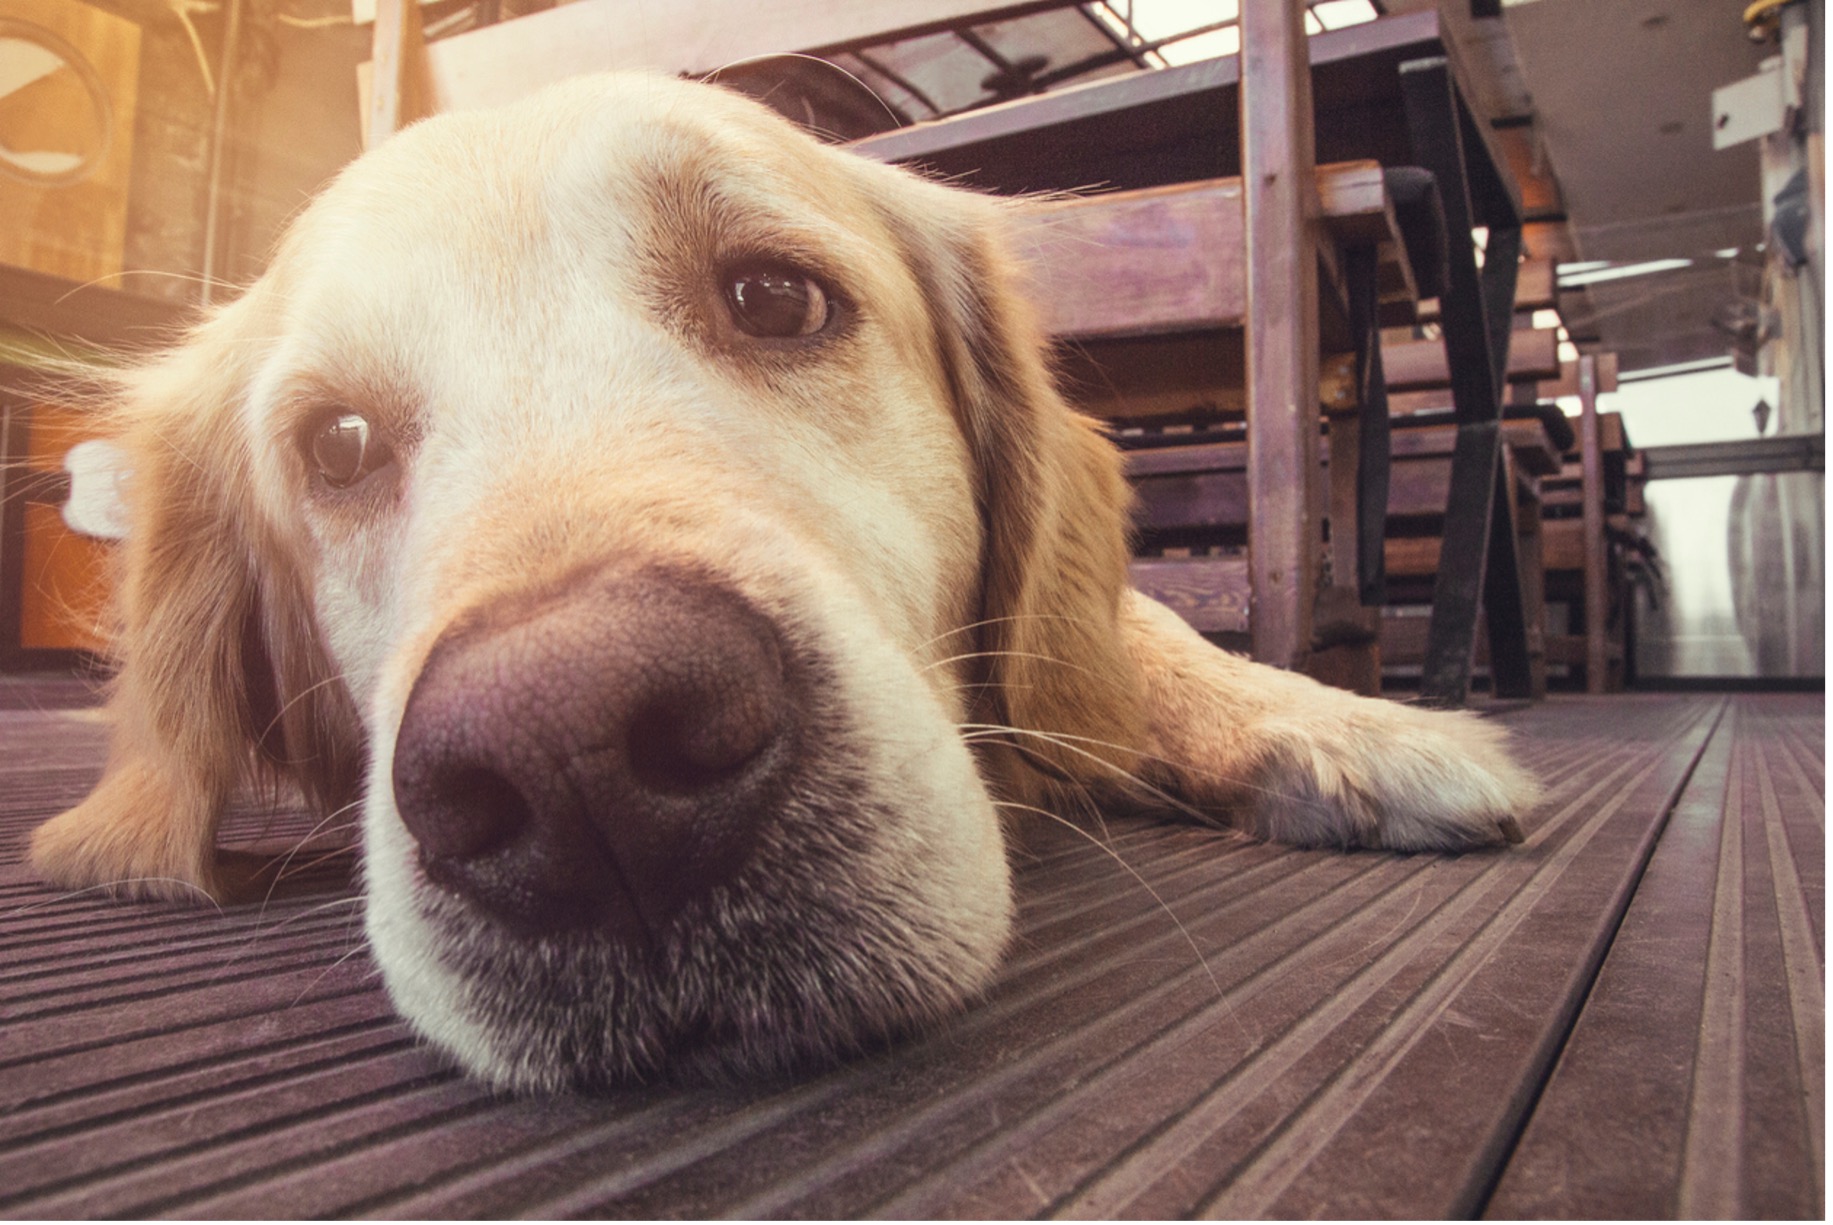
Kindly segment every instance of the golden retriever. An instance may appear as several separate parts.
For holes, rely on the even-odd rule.
[[[1290,843],[1431,850],[1510,841],[1532,787],[1482,720],[1354,697],[1220,651],[1127,585],[1127,489],[1115,449],[1059,398],[1005,232],[1017,206],[938,185],[817,142],[761,106],[716,87],[624,74],[575,80],[507,109],[417,123],[346,169],[294,222],[263,278],[121,386],[117,434],[134,460],[111,761],[93,795],[35,832],[32,861],[47,880],[177,898],[234,891],[213,847],[220,812],[237,787],[278,771],[324,811],[361,806],[368,938],[396,1007],[418,1030],[481,1078],[526,1089],[595,1084],[676,1069],[766,1072],[845,1054],[954,1011],[988,983],[1009,941],[1013,904],[1002,819],[1090,804],[1194,812]]]

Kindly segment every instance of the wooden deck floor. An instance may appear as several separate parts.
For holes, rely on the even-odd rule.
[[[1292,852],[1189,827],[1114,826],[1111,856],[1085,844],[1050,849],[1021,869],[1023,937],[997,989],[969,1015],[929,1038],[810,1081],[732,1089],[652,1088],[604,1098],[495,1098],[416,1045],[374,982],[344,861],[305,870],[286,898],[218,913],[58,895],[17,866],[28,829],[83,793],[99,772],[103,736],[93,714],[0,700],[0,1208],[8,1216],[1145,1216],[1823,1216],[1824,1206],[1824,698],[1816,695],[1639,695],[1553,701],[1504,716],[1550,789],[1518,849],[1457,857]],[[303,817],[246,815],[233,821],[235,840],[282,847],[306,831]]]

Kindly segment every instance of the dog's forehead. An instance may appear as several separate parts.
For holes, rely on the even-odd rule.
[[[407,253],[422,258],[487,249],[495,259],[505,248],[563,230],[569,235],[616,242],[621,227],[640,226],[656,213],[694,207],[713,191],[745,200],[753,209],[801,218],[858,221],[868,216],[854,184],[858,167],[853,156],[830,150],[760,105],[721,89],[640,72],[576,78],[503,109],[442,115],[411,126],[347,168],[299,220],[290,247],[310,246],[321,258],[327,250],[357,247],[365,260]]]

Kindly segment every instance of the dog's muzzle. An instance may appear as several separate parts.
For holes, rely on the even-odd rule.
[[[592,570],[539,597],[497,601],[445,631],[432,648],[408,699],[394,748],[393,782],[397,812],[416,841],[425,878],[524,937],[584,929],[616,942],[653,947],[680,910],[728,881],[748,863],[764,826],[798,771],[803,706],[795,664],[770,620],[729,587],[692,571],[657,568]]]

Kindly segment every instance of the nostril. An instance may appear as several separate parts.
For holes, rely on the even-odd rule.
[[[397,794],[397,804],[428,857],[449,859],[473,858],[502,846],[533,821],[527,799],[507,777],[485,766],[459,767],[436,775],[405,795]],[[436,821],[416,821],[410,812],[433,811],[440,815]]]
[[[742,778],[780,736],[782,718],[762,693],[736,693],[728,692],[694,695],[686,701],[677,696],[649,703],[632,717],[626,737],[629,770],[637,786],[660,794],[683,796],[715,789]]]

